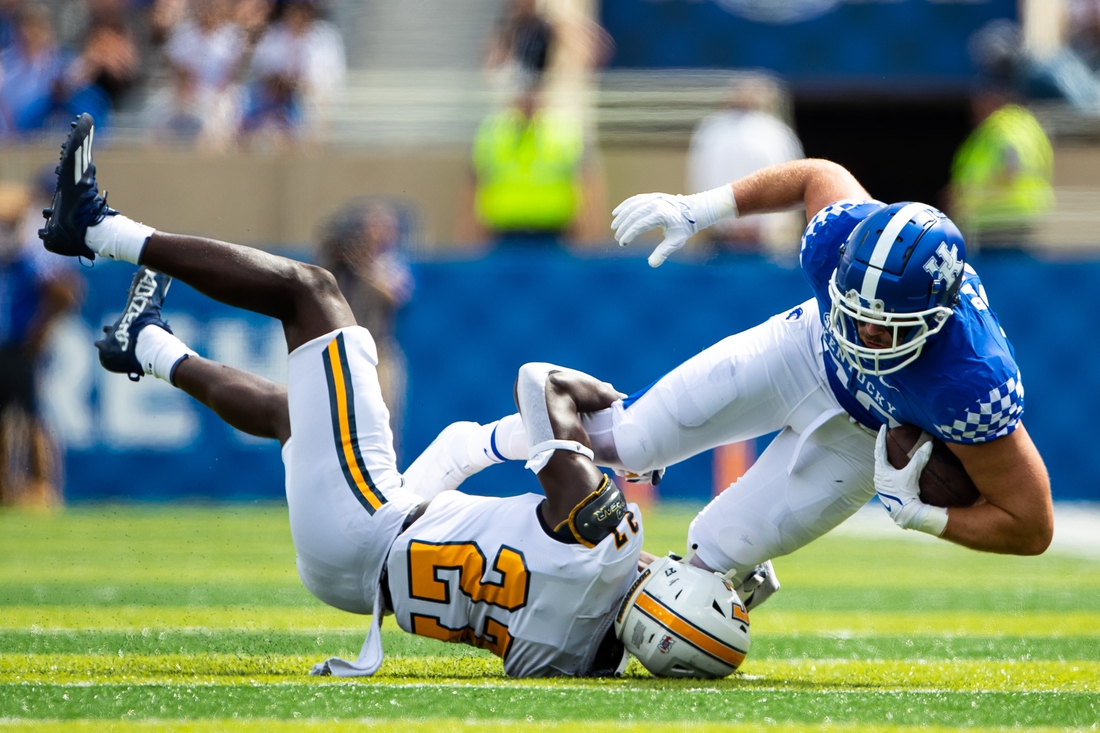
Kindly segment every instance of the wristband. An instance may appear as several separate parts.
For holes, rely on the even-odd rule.
[[[936,537],[942,537],[949,519],[947,509],[926,504],[918,511],[909,524],[908,528],[927,533]]]
[[[732,186],[728,184],[694,195],[697,204],[691,208],[696,217],[697,231],[706,228],[722,220],[736,217],[738,213],[737,205],[733,195]]]

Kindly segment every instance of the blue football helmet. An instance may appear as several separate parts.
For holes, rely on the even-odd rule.
[[[927,340],[939,332],[950,316],[962,281],[965,259],[965,243],[956,225],[940,211],[926,204],[905,202],[886,206],[865,219],[855,228],[841,247],[839,263],[829,283],[831,306],[828,328],[845,360],[855,369],[863,374],[884,375],[898,371],[918,358]],[[872,323],[887,329],[892,337],[892,345],[885,348],[866,346],[860,339],[857,328],[859,322]]]

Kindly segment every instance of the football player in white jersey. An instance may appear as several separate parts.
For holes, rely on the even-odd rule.
[[[689,543],[699,545],[694,563],[730,574],[751,609],[778,588],[769,559],[792,552],[835,527],[877,493],[896,524],[979,550],[1010,554],[1041,554],[1051,542],[1053,526],[1049,478],[1041,457],[1023,425],[1023,386],[1013,351],[992,310],[978,274],[965,261],[965,241],[944,213],[919,202],[888,205],[873,200],[848,170],[825,160],[801,160],[765,169],[718,189],[694,195],[642,194],[624,201],[613,213],[617,240],[624,246],[646,230],[663,228],[665,237],[648,261],[654,268],[696,232],[722,218],[805,206],[809,223],[802,240],[801,264],[815,297],[747,331],[728,337],[677,367],[649,387],[614,404],[609,410],[586,416],[584,424],[594,444],[597,463],[636,475],[659,476],[662,468],[719,445],[780,432],[745,475],[713,500],[690,525]],[[886,462],[885,431],[900,424],[913,424],[948,443],[983,496],[975,506],[945,509],[920,502],[917,481],[933,446],[925,442],[905,470],[895,470]],[[518,458],[494,447],[499,460]]]
[[[56,193],[40,236],[50,252],[93,259],[98,255],[139,265],[123,314],[96,345],[104,368],[138,379],[152,374],[189,393],[235,428],[281,441],[291,528],[302,583],[322,602],[353,613],[372,614],[371,628],[357,660],[330,659],[316,666],[313,673],[351,676],[374,674],[383,658],[379,628],[384,611],[392,611],[403,630],[433,638],[485,647],[502,659],[506,673],[516,676],[603,675],[622,670],[629,649],[655,674],[722,677],[737,669],[748,649],[748,616],[732,588],[723,578],[669,556],[639,574],[642,529],[639,511],[593,463],[591,442],[581,423],[581,413],[604,410],[622,395],[594,378],[547,364],[525,364],[514,387],[521,417],[511,424],[545,493],[503,498],[473,497],[451,490],[469,457],[453,458],[453,444],[471,444],[470,435],[499,435],[498,425],[456,424],[447,429],[404,474],[397,470],[388,413],[378,384],[376,347],[369,331],[358,326],[332,275],[323,269],[233,244],[158,232],[110,210],[98,192],[92,160],[93,120],[82,114],[63,146]],[[219,301],[280,319],[289,351],[287,388],[200,357],[171,333],[160,312],[172,276]]]

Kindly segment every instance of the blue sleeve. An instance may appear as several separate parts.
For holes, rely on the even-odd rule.
[[[812,218],[806,228],[801,240],[800,261],[805,276],[818,299],[828,303],[828,283],[838,263],[840,247],[859,223],[872,213],[880,209],[884,204],[874,200],[865,201],[845,199],[833,203],[823,209]]]
[[[1024,408],[1024,391],[1019,372],[998,387],[974,401],[968,409],[949,423],[935,426],[940,438],[946,441],[968,444],[979,443],[995,439],[1013,432],[1019,424]]]

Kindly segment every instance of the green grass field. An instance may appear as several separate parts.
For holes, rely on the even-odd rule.
[[[936,542],[889,541],[830,536],[775,564],[785,588],[752,617],[753,646],[741,673],[720,682],[652,680],[635,662],[622,680],[508,680],[498,659],[480,651],[407,636],[390,620],[384,629],[387,661],[375,679],[346,681],[307,676],[311,664],[333,654],[355,657],[369,620],[323,607],[300,586],[284,508],[275,506],[161,507],[76,508],[51,516],[8,510],[0,517],[0,730],[282,731],[287,730],[541,731],[652,730],[704,731],[738,725],[764,725],[777,731],[1031,728],[1096,729],[1100,726],[1100,562],[1049,554],[1035,559],[982,555]],[[647,550],[658,553],[682,548],[692,507],[665,507],[646,514]]]

